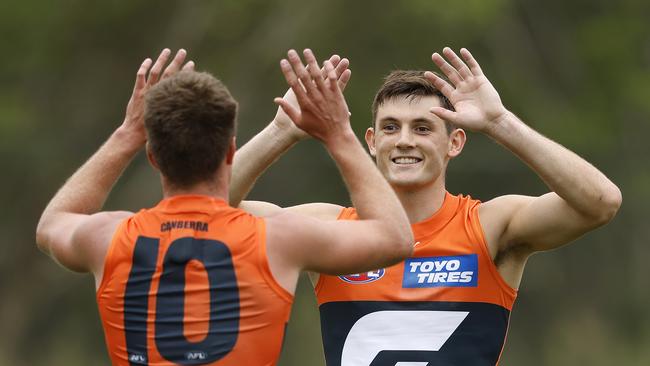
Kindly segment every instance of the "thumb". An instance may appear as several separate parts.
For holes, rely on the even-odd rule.
[[[294,123],[299,122],[300,120],[300,112],[297,110],[286,101],[282,98],[278,97],[275,98],[274,99],[274,103],[278,104]]]
[[[457,112],[451,111],[442,107],[434,107],[430,109],[430,112],[437,116],[445,121],[451,122],[452,123],[456,123],[457,117]]]

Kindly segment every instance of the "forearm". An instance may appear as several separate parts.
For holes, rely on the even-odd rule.
[[[126,167],[141,148],[143,144],[122,128],[118,128],[90,159],[70,177],[49,203],[42,215],[37,231],[42,234],[49,224],[56,220],[57,216],[61,214],[93,214],[101,209],[112,187]]]
[[[292,133],[291,129],[278,126],[275,122],[272,122],[237,151],[234,158],[229,196],[231,206],[237,207],[240,203],[248,194],[259,177],[280,157],[301,139]]]
[[[620,190],[605,175],[588,162],[576,154],[557,143],[543,136],[525,124],[511,112],[507,112],[503,118],[493,124],[486,134],[510,150],[535,171],[550,189],[561,197],[572,207],[580,213],[591,216],[599,216],[612,210],[615,212],[620,204]]]
[[[327,144],[328,150],[335,161],[339,169],[350,194],[352,202],[360,218],[368,220],[378,220],[380,228],[389,225],[399,224],[401,228],[410,229],[409,221],[395,193],[386,180],[381,174],[352,131],[351,129],[348,133]],[[400,240],[411,241],[410,230],[400,233]]]

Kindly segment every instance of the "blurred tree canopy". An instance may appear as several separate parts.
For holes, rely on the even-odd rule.
[[[513,313],[502,365],[650,365],[650,293],[649,289],[650,231],[645,210],[650,204],[649,134],[650,125],[650,2],[642,0],[561,0],[371,1],[330,0],[321,2],[244,0],[192,1],[42,1],[0,2],[0,32],[4,51],[0,63],[0,155],[1,186],[0,247],[0,365],[97,365],[109,363],[94,299],[92,278],[65,272],[35,248],[34,230],[42,209],[61,184],[120,124],[138,65],[145,57],[155,57],[163,47],[186,48],[199,69],[210,71],[223,80],[240,103],[238,142],[242,144],[268,123],[276,111],[272,99],[286,89],[278,64],[289,48],[312,48],[322,59],[335,52],[350,59],[353,76],[346,95],[359,137],[370,123],[370,103],[382,77],[393,69],[435,69],[429,55],[445,46],[470,48],[508,107],[536,129],[588,159],[621,187],[625,204],[613,222],[559,250],[534,256],[529,262]],[[486,200],[507,193],[539,195],[548,190],[535,174],[508,152],[485,137],[471,134],[463,155],[450,165],[447,189]],[[333,162],[316,142],[304,142],[288,153],[260,181],[250,197],[284,205],[320,201],[348,204],[348,199]],[[309,283],[301,280],[280,365],[323,365],[317,311]],[[105,208],[134,210],[154,205],[161,196],[158,178],[142,156],[135,160],[114,190]]]

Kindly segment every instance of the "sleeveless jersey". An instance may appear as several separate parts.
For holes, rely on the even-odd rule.
[[[241,210],[230,207],[224,201],[205,196],[175,196],[161,201],[155,208],[142,210],[121,223],[115,233],[107,253],[102,281],[97,291],[97,301],[112,365],[216,365],[223,366],[246,365],[274,365],[278,359],[293,297],[274,280],[267,262],[265,243],[265,221]]]
[[[323,342],[327,365],[331,366],[460,365],[497,365],[504,343],[511,309],[516,297],[516,291],[507,285],[500,275],[490,256],[478,216],[479,201],[446,193],[443,205],[433,216],[412,226],[416,243],[413,256],[394,266],[369,272],[344,276],[321,275],[315,289],[319,306]],[[345,208],[338,219],[357,219],[355,209]]]

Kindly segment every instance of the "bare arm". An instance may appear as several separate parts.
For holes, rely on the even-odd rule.
[[[504,107],[497,92],[483,73],[478,63],[466,49],[461,50],[462,60],[450,48],[445,48],[444,55],[449,62],[436,52],[431,58],[450,80],[451,84],[428,72],[427,76],[454,105],[455,112],[436,107],[432,109],[432,113],[463,128],[484,133],[511,151],[539,175],[552,192],[539,197],[517,196],[503,196],[486,203],[481,209],[481,219],[486,232],[498,251],[520,247],[524,256],[535,251],[548,250],[562,245],[597,227],[605,224],[615,215],[621,203],[621,193],[617,186],[595,167],[571,151],[536,132]]]
[[[261,174],[281,156],[298,142],[310,136],[295,125],[281,107],[279,107],[274,119],[259,133],[236,152],[234,161],[229,196],[230,205],[237,207],[248,194]],[[339,83],[339,87],[344,90],[352,72],[348,68],[349,64],[348,60],[333,54],[329,59],[335,68]],[[289,89],[282,98],[294,107],[299,108],[293,89]]]
[[[128,105],[124,122],[86,163],[74,173],[52,199],[43,212],[36,231],[36,240],[40,249],[49,254],[63,266],[75,271],[101,274],[106,250],[115,229],[121,220],[129,216],[129,212],[98,212],[103,205],[112,187],[127,166],[140,149],[144,146],[146,139],[143,122],[144,106],[144,95],[147,89],[158,81],[163,67],[171,52],[165,48],[151,69],[148,79],[147,74],[152,63],[150,59],[144,60],[137,73],[135,86]],[[180,69],[185,57],[185,51],[181,49],[162,76],[170,75]],[[194,67],[191,62],[184,67],[190,69]]]
[[[294,214],[302,215],[323,220],[336,220],[344,207],[335,204],[325,203],[310,203],[287,207],[284,208],[274,204],[262,201],[242,201],[239,208],[259,217],[271,217],[286,212],[290,212]]]
[[[409,222],[400,203],[392,189],[381,175],[351,129],[347,106],[336,81],[337,77],[330,62],[325,63],[328,78],[323,80],[318,70],[313,52],[305,49],[305,57],[310,66],[307,71],[294,50],[289,53],[289,60],[283,60],[281,66],[288,83],[296,95],[300,107],[299,111],[281,98],[276,99],[295,124],[322,142],[336,163],[350,193],[352,201],[358,212],[360,221],[325,221],[297,215],[287,212],[269,218],[267,229],[270,261],[273,267],[295,268],[328,273],[347,273],[382,267],[402,260],[411,253],[413,240]]]

